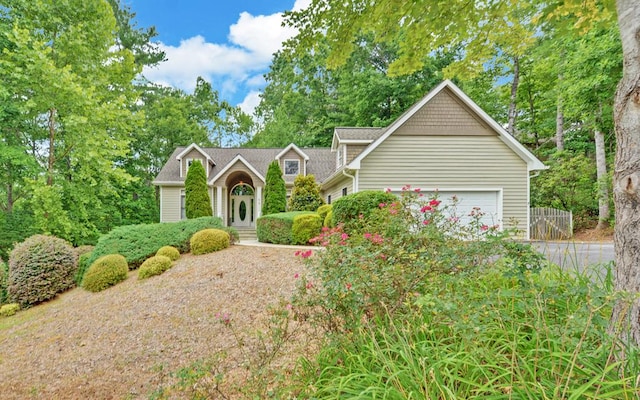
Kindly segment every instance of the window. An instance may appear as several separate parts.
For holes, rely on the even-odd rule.
[[[328,195],[327,198],[327,204],[331,204],[331,199],[332,201],[331,195]]]
[[[287,175],[298,175],[300,172],[300,161],[298,160],[284,160],[284,174]]]
[[[186,197],[185,190],[181,190],[180,195],[180,217],[182,220],[186,219],[186,214],[185,201]]]
[[[190,166],[191,166],[193,162],[200,162],[202,165],[202,160],[200,159],[193,159],[191,158],[186,160],[187,167],[186,169],[187,173]]]
[[[347,187],[344,187],[342,190],[342,196],[346,196],[347,194]]]

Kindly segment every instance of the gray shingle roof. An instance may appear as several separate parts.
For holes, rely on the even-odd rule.
[[[252,148],[202,148],[213,160],[216,164],[213,168],[211,172],[210,178],[216,175],[225,168],[236,156],[240,155],[254,168],[263,176],[266,176],[268,166],[282,150],[281,148],[256,149]],[[335,156],[329,148],[303,148],[302,151],[310,157],[307,163],[307,174],[313,174],[319,184],[322,182],[335,170]],[[184,181],[185,177],[180,177],[180,162],[176,159],[177,155],[186,149],[186,146],[181,146],[175,150],[156,178],[154,182],[164,182],[179,183]]]
[[[376,140],[385,132],[387,128],[358,127],[336,127],[335,130],[335,134],[338,136],[339,140]]]

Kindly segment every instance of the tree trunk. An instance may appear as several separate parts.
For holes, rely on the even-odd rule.
[[[558,93],[557,102],[556,125],[556,147],[557,151],[564,151],[564,125],[563,102],[563,98],[561,93]],[[563,78],[562,74],[558,74],[558,81],[561,82]]]
[[[610,217],[609,202],[609,193],[605,151],[604,134],[597,125],[594,131],[596,155],[596,162],[597,178],[598,192],[599,212],[597,230],[601,230],[607,228],[609,225],[608,221]]]
[[[55,157],[54,147],[55,145],[55,124],[56,108],[50,108],[49,111],[48,121],[49,137],[49,146],[48,150],[49,152],[48,156],[47,173],[47,186],[52,186],[53,184]]]
[[[510,102],[508,112],[508,120],[507,131],[514,137],[515,131],[516,115],[517,111],[516,107],[517,91],[519,83],[519,60],[516,55],[513,59],[514,64],[513,69],[513,79],[511,89]]]
[[[629,292],[635,295],[640,291],[640,3],[636,0],[617,0],[618,21],[623,51],[623,75],[616,92],[614,108],[614,118],[617,143],[614,180],[615,223],[614,240],[616,270],[615,271],[615,284],[616,290]],[[621,300],[614,306],[609,328],[610,334],[618,333],[623,341],[636,345],[640,344],[640,299],[630,301]],[[622,347],[618,356],[623,359],[627,356]]]

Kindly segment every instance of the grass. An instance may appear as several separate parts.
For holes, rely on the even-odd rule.
[[[635,362],[621,363],[614,361],[614,350],[619,343],[607,335],[608,319],[613,300],[610,277],[593,284],[593,276],[569,273],[552,267],[539,275],[529,273],[525,287],[498,271],[479,271],[458,276],[441,276],[434,280],[431,292],[414,298],[412,312],[380,318],[354,332],[335,338],[323,349],[316,360],[307,360],[305,373],[300,376],[300,387],[306,397],[329,399],[359,398],[412,399],[451,399],[472,398],[495,399],[557,399],[628,399],[637,398],[636,378],[640,370]]]

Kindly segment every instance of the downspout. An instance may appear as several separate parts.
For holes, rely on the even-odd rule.
[[[357,189],[356,175],[351,175],[346,172],[347,170],[346,168],[342,170],[343,175],[352,179],[352,193],[357,193],[358,187]],[[357,175],[357,172],[356,173]]]

